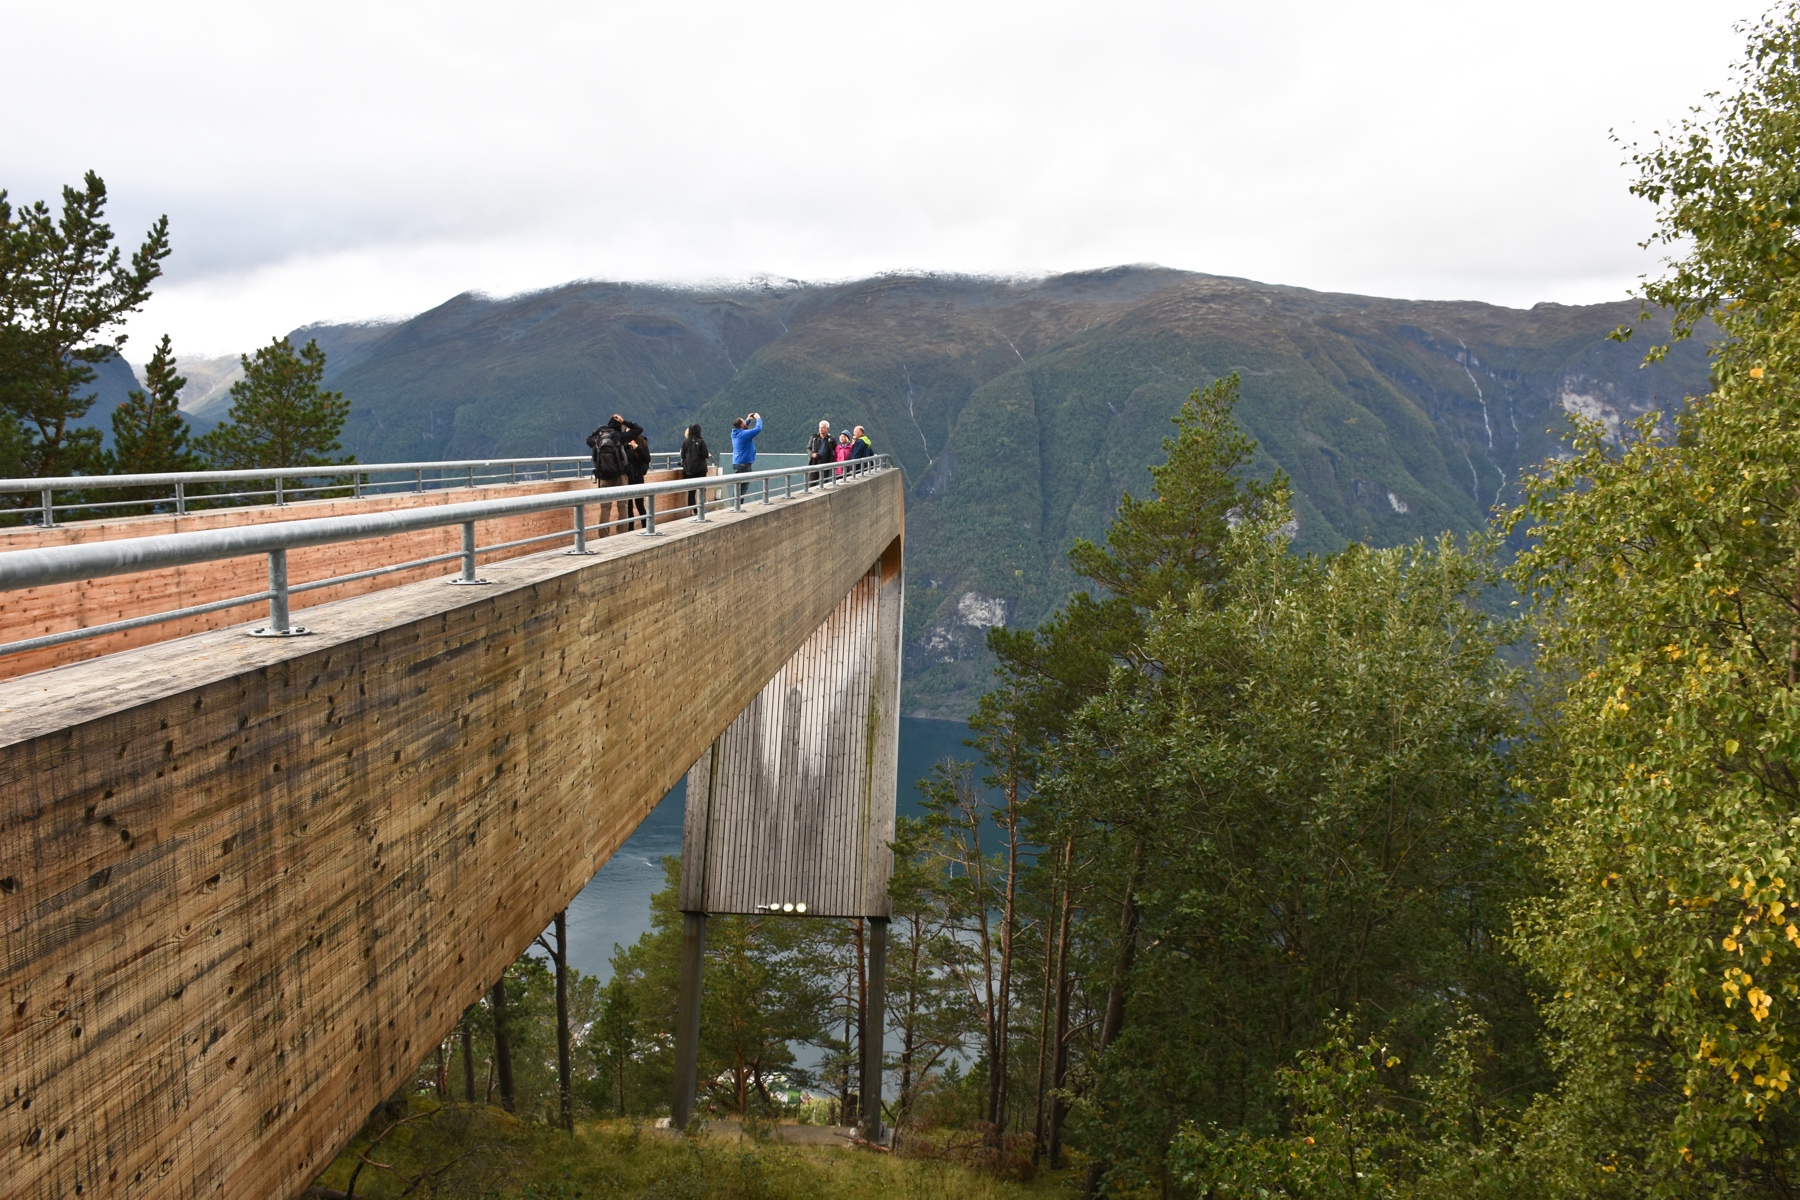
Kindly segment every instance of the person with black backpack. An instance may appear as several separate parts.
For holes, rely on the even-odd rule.
[[[630,467],[630,454],[625,443],[643,435],[643,427],[616,414],[587,437],[587,444],[592,452],[597,485],[601,488],[624,486],[628,478]],[[612,531],[607,527],[613,516],[614,502],[602,501],[597,505],[601,537]],[[629,504],[621,501],[616,506],[627,511],[622,515],[629,515]]]
[[[702,435],[701,427],[698,423],[688,426],[680,452],[680,460],[683,479],[704,478],[709,470],[710,451]],[[690,490],[687,494],[686,503],[688,510],[697,512],[696,491]]]

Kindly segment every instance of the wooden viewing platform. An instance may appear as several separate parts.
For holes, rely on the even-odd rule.
[[[242,621],[0,680],[0,1176],[6,1196],[280,1197],[301,1192],[421,1060],[862,582],[897,583],[903,522],[901,473],[890,468],[826,489],[592,543],[585,558],[554,549],[481,565],[488,587],[447,587],[442,576],[328,600],[304,610],[310,637],[247,638]],[[897,663],[889,689],[870,692],[870,721],[897,720]]]

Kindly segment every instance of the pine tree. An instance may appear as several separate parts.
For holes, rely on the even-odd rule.
[[[200,458],[189,449],[190,429],[178,409],[179,393],[188,381],[178,373],[170,338],[165,334],[145,368],[146,389],[133,389],[112,414],[114,445],[105,460],[106,471],[113,474],[146,474],[200,469]]]
[[[127,263],[113,242],[113,231],[103,220],[107,197],[104,181],[90,170],[81,189],[64,187],[60,218],[41,201],[14,211],[0,189],[0,415],[0,450],[17,459],[28,475],[61,475],[90,470],[101,463],[100,431],[70,427],[91,407],[92,397],[79,392],[96,377],[92,366],[119,352],[124,340],[119,323],[146,303],[169,249],[166,217],[159,217]]]
[[[590,1035],[590,1043],[605,1073],[604,1079],[619,1117],[627,1114],[627,1070],[640,1046],[638,1009],[629,984],[623,976],[615,975],[602,992],[600,1016]]]
[[[320,388],[327,356],[312,339],[297,352],[285,336],[241,359],[245,376],[231,387],[232,402],[225,422],[199,440],[200,449],[213,466],[223,469],[275,468],[337,465],[355,461],[349,457],[336,457],[342,448],[339,440],[350,406],[341,393]]]

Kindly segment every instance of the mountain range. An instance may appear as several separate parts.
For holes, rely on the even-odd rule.
[[[317,339],[328,355],[327,382],[352,400],[344,444],[365,461],[582,453],[585,434],[615,410],[644,423],[657,450],[674,450],[686,423],[700,421],[716,451],[727,446],[731,416],[763,412],[762,451],[798,451],[820,418],[837,429],[861,424],[905,469],[908,493],[907,709],[919,715],[964,716],[987,680],[986,627],[1041,619],[1079,585],[1064,556],[1076,537],[1100,538],[1124,490],[1142,491],[1183,398],[1228,372],[1241,377],[1240,423],[1258,443],[1254,471],[1285,470],[1295,486],[1296,550],[1331,551],[1355,539],[1379,546],[1481,527],[1494,505],[1516,499],[1521,472],[1558,451],[1572,412],[1616,424],[1708,386],[1704,339],[1677,344],[1662,363],[1644,367],[1642,343],[1621,344],[1606,335],[1640,316],[1635,302],[1511,309],[1473,302],[1418,302],[1324,293],[1151,266],[1019,279],[910,274],[823,285],[769,280],[718,289],[584,281],[502,300],[468,293],[401,323],[307,326],[290,336]],[[200,415],[221,419],[224,399],[216,393]]]

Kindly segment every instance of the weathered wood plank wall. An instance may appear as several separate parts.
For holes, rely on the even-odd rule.
[[[273,643],[219,630],[0,683],[0,1192],[42,1200],[80,1195],[280,1197],[302,1189],[510,961],[514,959],[902,533],[900,474],[892,471],[821,494],[671,527],[663,538],[608,538],[590,560],[548,555],[485,568],[489,589],[422,583],[310,609],[313,638]]]

